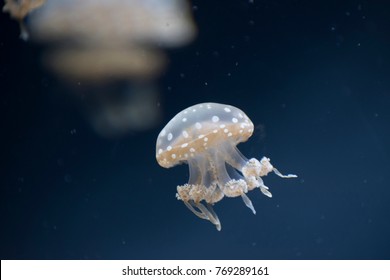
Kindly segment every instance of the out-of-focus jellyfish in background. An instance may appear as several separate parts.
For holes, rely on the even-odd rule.
[[[8,12],[11,16],[11,17],[15,19],[19,22],[21,30],[21,38],[25,40],[29,39],[28,38],[28,33],[25,26],[24,21],[25,17],[33,10],[37,8],[38,8],[44,4],[46,0],[5,0],[5,4],[3,8],[3,12]]]
[[[298,176],[292,174],[284,175],[271,165],[269,158],[263,157],[260,161],[255,158],[247,159],[236,147],[239,143],[244,142],[252,135],[254,127],[252,122],[244,112],[234,106],[215,103],[202,103],[190,107],[182,111],[172,118],[159,134],[156,144],[156,158],[161,167],[169,168],[182,163],[189,164],[190,177],[188,183],[177,187],[177,198],[182,201],[195,215],[203,219],[208,220],[216,226],[217,230],[221,230],[221,224],[217,215],[211,206],[226,197],[241,197],[246,206],[256,213],[253,204],[247,195],[248,191],[258,188],[266,196],[273,197],[261,178],[272,172],[283,178],[294,178]],[[205,200],[205,205],[201,202]]]
[[[162,49],[182,46],[190,42],[196,36],[196,29],[191,16],[189,6],[186,0],[24,0],[6,0],[3,9],[20,22],[22,38],[45,44],[49,47],[43,55],[43,63],[64,80],[74,84],[88,85],[88,97],[84,99],[88,104],[89,117],[96,130],[104,135],[117,135],[135,129],[144,129],[153,125],[158,119],[158,91],[154,85],[154,81],[166,67],[167,59]],[[142,120],[141,107],[146,112],[153,112],[147,121]],[[125,82],[124,87],[117,87]]]

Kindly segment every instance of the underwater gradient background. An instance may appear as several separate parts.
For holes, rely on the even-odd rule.
[[[4,13],[0,17],[1,175],[1,202],[0,259],[390,259],[390,1],[321,1],[278,1],[258,0],[192,1],[194,17],[199,30],[198,38],[189,46],[169,51],[170,65],[157,83],[161,92],[162,119],[154,129],[143,132],[134,132],[118,139],[105,139],[95,133],[56,77],[41,66],[38,58],[43,48],[19,40],[19,26]],[[257,127],[250,141],[239,145],[240,151],[248,157],[268,156],[280,172],[297,174],[300,178],[285,180],[271,174],[263,179],[274,195],[270,200],[257,190],[248,193],[258,213],[254,216],[240,198],[223,200],[214,207],[223,225],[219,233],[211,223],[199,219],[175,198],[176,186],[188,181],[188,167],[184,165],[169,169],[160,168],[155,159],[155,140],[162,127],[177,113],[188,106],[208,101],[230,104],[242,109]]]

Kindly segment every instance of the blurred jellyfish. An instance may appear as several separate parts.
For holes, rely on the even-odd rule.
[[[11,17],[15,19],[19,22],[21,30],[21,34],[20,35],[22,39],[27,40],[28,38],[28,33],[25,25],[24,24],[24,18],[33,10],[40,7],[41,6],[47,1],[45,0],[5,0],[5,4],[3,8],[3,11],[9,13]]]
[[[192,40],[195,34],[195,29],[189,14],[189,8],[185,0],[98,0],[50,0],[41,8],[33,12],[29,18],[32,36],[41,41],[72,40],[81,44],[90,45],[121,45],[125,44],[134,45],[149,45],[173,47],[179,46]]]
[[[100,92],[96,90],[93,95],[86,96],[84,101],[87,117],[94,129],[101,135],[107,137],[115,137],[123,134],[129,131],[140,131],[148,129],[154,126],[160,117],[161,113],[159,109],[158,91],[152,86],[148,84],[134,84],[130,86],[126,83],[122,84],[116,82],[115,86],[106,86],[103,88],[112,94],[106,94],[106,92]]]
[[[189,6],[187,0],[50,0],[7,0],[3,10],[9,12],[11,16],[19,21],[21,25],[23,38],[29,37],[33,41],[48,45],[48,49],[43,55],[43,63],[51,70],[64,80],[77,83],[86,82],[94,88],[99,88],[95,98],[89,89],[88,99],[92,101],[87,105],[98,104],[96,108],[87,110],[92,114],[89,118],[99,133],[110,135],[134,129],[141,129],[143,125],[147,127],[158,120],[145,121],[145,117],[139,108],[149,112],[158,110],[157,90],[151,89],[155,80],[165,68],[167,60],[161,48],[179,47],[191,41],[196,36],[196,29],[191,17]],[[128,82],[125,101],[118,105],[115,98],[105,97],[101,90],[107,90],[107,95],[117,95],[112,90],[114,83]],[[159,112],[148,115],[150,118],[159,116]],[[29,24],[22,24],[27,16]]]

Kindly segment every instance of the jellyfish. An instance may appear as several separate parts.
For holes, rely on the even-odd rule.
[[[253,123],[243,111],[233,106],[215,103],[202,103],[190,107],[182,111],[172,118],[162,130],[158,136],[156,146],[156,157],[158,164],[166,169],[182,163],[188,163],[190,176],[188,183],[177,187],[176,198],[180,200],[198,217],[209,221],[216,226],[217,231],[221,231],[221,224],[217,215],[214,211],[212,205],[220,201],[224,197],[241,197],[246,206],[256,215],[255,208],[247,195],[248,191],[258,188],[265,195],[271,198],[272,194],[261,178],[272,172],[283,178],[293,178],[298,176],[292,174],[284,175],[271,165],[269,158],[263,157],[260,161],[255,158],[247,159],[236,147],[239,143],[247,141],[253,132]]]
[[[4,3],[3,10],[4,12],[8,12],[12,18],[16,19],[19,23],[21,31],[20,37],[24,40],[27,40],[29,36],[26,27],[24,23],[24,18],[32,11],[42,6],[46,1],[47,0],[21,0],[17,1],[13,0],[5,0],[5,5]]]
[[[105,137],[117,137],[131,131],[138,131],[150,128],[159,121],[159,113],[157,80],[166,68],[169,60],[163,49],[180,47],[191,42],[196,36],[197,30],[191,11],[191,7],[188,0],[57,0],[6,0],[2,10],[20,23],[22,38],[45,45],[42,55],[42,63],[58,76],[68,90],[77,98],[81,97],[83,108],[85,95],[89,101],[87,115],[97,133]],[[118,90],[124,82],[128,83],[125,92]],[[124,100],[116,97],[125,95]],[[91,108],[95,103],[97,108]]]

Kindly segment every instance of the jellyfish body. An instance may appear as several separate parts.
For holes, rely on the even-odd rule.
[[[211,206],[225,197],[236,197],[241,196],[245,204],[255,214],[256,212],[251,201],[245,193],[258,187],[265,196],[273,197],[261,178],[271,172],[283,178],[291,178],[297,175],[283,175],[271,165],[269,158],[263,157],[260,161],[254,158],[248,160],[235,146],[239,143],[244,142],[253,134],[253,124],[244,112],[234,106],[215,103],[202,103],[190,107],[180,112],[166,125],[157,138],[156,149],[156,159],[162,167],[169,168],[181,163],[189,164],[190,176],[188,183],[177,187],[177,199],[182,200],[189,209],[198,217],[208,220],[216,226],[218,231],[222,228],[218,217]]]

